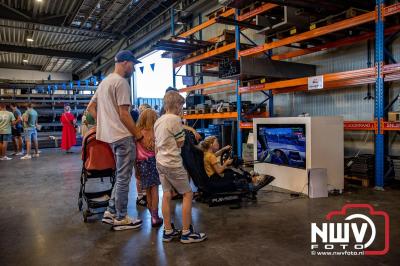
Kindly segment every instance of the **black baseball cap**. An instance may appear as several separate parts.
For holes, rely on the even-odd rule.
[[[115,62],[118,63],[126,61],[130,61],[134,63],[135,64],[141,63],[141,61],[137,60],[133,54],[130,50],[122,50],[118,52],[115,57]]]
[[[170,86],[170,87],[167,88],[165,92],[166,93],[170,91],[174,91],[178,92],[178,89],[175,88]]]

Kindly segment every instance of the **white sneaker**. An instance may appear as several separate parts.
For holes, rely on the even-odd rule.
[[[136,229],[141,227],[142,223],[143,222],[139,219],[133,219],[128,216],[121,220],[114,219],[113,221],[113,225],[112,229],[116,231],[127,230],[132,229]]]
[[[31,156],[34,158],[35,158],[39,157],[39,153],[36,153]]]
[[[113,214],[109,211],[105,211],[103,215],[102,222],[108,224],[112,225],[114,224],[113,221],[115,217],[115,214]]]
[[[26,155],[20,158],[20,159],[24,160],[33,158],[30,156],[32,155],[27,154]]]
[[[2,161],[6,161],[11,160],[13,159],[6,156],[3,157],[0,157],[1,162]]]
[[[18,153],[14,152],[9,155],[11,156],[16,156],[17,154]]]
[[[14,155],[16,156],[21,156],[25,154],[23,152],[19,152]]]

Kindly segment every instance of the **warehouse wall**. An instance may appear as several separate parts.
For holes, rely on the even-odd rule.
[[[302,113],[308,113],[313,116],[320,116],[339,115],[343,116],[345,120],[372,120],[374,111],[374,100],[363,100],[367,93],[367,86],[358,86],[327,91],[308,93],[293,93],[276,95],[274,101],[274,111],[277,116],[297,116]],[[291,59],[289,61],[316,64],[318,74],[360,69],[367,67],[367,42],[337,49],[333,49],[297,58]],[[345,132],[345,154],[349,156],[358,152],[365,153],[373,153],[374,147],[374,137],[372,133],[364,132]],[[220,24],[216,24],[207,28],[202,31],[202,39],[207,40],[221,34],[226,29],[233,30],[235,27]],[[389,145],[389,153],[395,155],[400,155],[400,144],[398,134],[394,133],[389,133],[387,138]],[[212,98],[216,100],[228,99],[231,103],[236,101],[236,97],[234,93],[220,93],[218,94],[213,94]],[[246,30],[243,32],[258,44],[264,43],[264,36],[255,33],[253,30]],[[241,99],[247,101],[259,102],[264,98],[261,93],[246,94]],[[400,93],[400,83],[391,83],[389,93],[389,102],[396,95]],[[400,37],[393,43],[392,50],[395,60],[400,61]],[[203,22],[207,20],[206,14],[211,13],[218,6],[201,11]],[[274,50],[274,54],[280,54],[290,49],[283,47]],[[203,82],[210,82],[218,79],[210,77],[205,77]],[[398,102],[393,106],[392,110],[400,110],[400,103]],[[195,14],[194,25],[198,25],[198,18]],[[241,37],[241,43],[248,43],[248,41]],[[373,41],[372,44],[372,64],[374,59],[373,50]],[[372,85],[372,93],[374,93],[374,85]],[[199,32],[194,35],[199,38]],[[168,39],[169,35],[164,37]]]
[[[343,116],[345,120],[373,120],[374,108],[374,100],[363,100],[367,93],[367,86],[358,86],[327,91],[310,93],[293,93],[276,95],[274,99],[274,111],[277,116],[297,116],[302,113],[308,113],[312,116],[327,116],[338,115]],[[317,74],[336,72],[360,69],[367,67],[367,42],[363,43],[341,48],[320,52],[289,60],[290,61],[314,64],[317,66]],[[345,132],[345,156],[353,155],[358,152],[363,153],[373,153],[374,149],[374,137],[372,133],[364,132]],[[233,29],[233,27],[224,25],[217,24],[203,30],[203,41],[221,34],[224,29]],[[395,133],[388,133],[387,137],[389,145],[389,154],[396,155],[400,155],[400,146],[399,135]],[[390,101],[400,93],[400,82],[389,84],[390,89],[389,94]],[[236,102],[236,96],[232,93],[219,93],[211,96],[217,100],[224,99],[228,99],[232,102]],[[246,30],[245,34],[258,44],[264,43],[263,36],[256,34],[251,30]],[[261,93],[244,94],[241,100],[250,100],[254,102],[260,102],[263,98],[260,97]],[[396,61],[400,61],[400,37],[393,44],[392,51]],[[290,49],[283,47],[274,50],[274,53],[282,53]],[[392,110],[400,110],[400,101],[393,106]],[[216,80],[215,78],[206,77],[205,82]],[[248,42],[242,37],[240,42],[245,43]],[[372,44],[372,64],[374,57]],[[374,85],[372,85],[372,92],[374,95]],[[204,16],[203,21],[207,20]]]
[[[51,75],[51,80],[72,80],[72,75],[71,73],[49,72],[45,72],[33,70],[8,69],[0,68],[0,79],[17,80],[47,80],[49,75]]]

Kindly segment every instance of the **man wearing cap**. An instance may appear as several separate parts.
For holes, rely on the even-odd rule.
[[[130,218],[127,214],[128,197],[130,180],[136,155],[135,140],[139,140],[143,137],[137,128],[130,114],[129,109],[131,104],[130,87],[126,79],[132,76],[134,69],[134,64],[141,63],[133,55],[131,51],[125,50],[121,50],[115,57],[115,68],[114,72],[110,74],[100,83],[96,92],[88,106],[88,112],[97,120],[96,137],[99,140],[110,144],[116,160],[116,183],[113,189],[108,209],[105,212],[102,220],[104,223],[111,224],[114,230],[123,230],[139,228],[143,222],[138,219]]]

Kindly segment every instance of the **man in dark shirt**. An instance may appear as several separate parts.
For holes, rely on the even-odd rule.
[[[132,117],[132,118],[134,121],[136,123],[139,117],[139,112],[135,106],[132,106],[132,109],[130,113]]]
[[[20,111],[15,103],[11,103],[10,106],[16,120],[16,124],[12,127],[12,136],[14,147],[14,152],[12,155],[20,156],[24,155],[22,149],[22,137],[21,133],[23,132],[22,117],[22,115]]]

